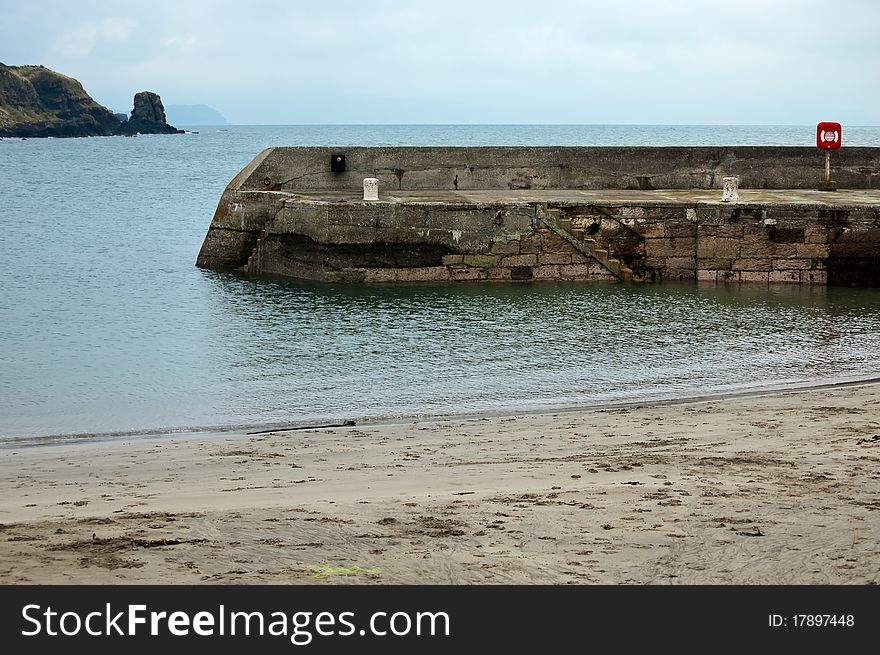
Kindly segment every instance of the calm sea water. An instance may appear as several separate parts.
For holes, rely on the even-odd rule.
[[[262,148],[271,145],[693,145],[758,144],[812,145],[813,127],[517,126],[287,126],[283,127],[203,127],[191,135],[0,142],[0,437],[256,424],[374,416],[418,415],[631,401],[797,383],[805,384],[880,375],[880,291],[871,289],[816,289],[784,287],[618,286],[565,284],[368,286],[323,285],[250,278],[198,270],[193,265],[223,187]],[[880,128],[848,128],[847,145],[880,145]]]

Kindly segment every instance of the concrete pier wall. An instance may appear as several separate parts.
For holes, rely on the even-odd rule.
[[[721,189],[723,176],[739,176],[741,188],[770,189],[814,189],[824,175],[824,152],[814,147],[373,147],[336,148],[282,147],[269,149],[258,156],[259,162],[240,188],[254,190],[312,191],[358,189],[365,177],[378,177],[381,190],[578,189]],[[844,148],[832,154],[834,177],[842,189],[880,189],[880,148]],[[329,159],[334,152],[345,154],[346,172],[332,173]]]
[[[834,176],[842,192],[812,192],[822,175],[823,155],[813,148],[492,148],[277,148],[265,150],[234,178],[223,194],[198,259],[201,267],[334,281],[405,281],[543,279],[628,281],[697,280],[735,282],[880,285],[880,148],[851,148],[835,153]],[[722,176],[739,175],[742,200],[732,203],[719,203]],[[364,202],[361,196],[364,177],[380,179],[379,202]],[[331,172],[330,157],[333,152],[345,153],[346,172]]]

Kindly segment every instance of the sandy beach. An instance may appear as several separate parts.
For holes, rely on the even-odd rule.
[[[249,435],[125,439],[0,448],[0,583],[326,583],[777,584],[877,584],[880,576],[880,384],[874,383],[673,404],[526,415],[455,418]]]

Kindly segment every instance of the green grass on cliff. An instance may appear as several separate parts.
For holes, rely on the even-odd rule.
[[[59,119],[55,114],[48,112],[40,112],[30,111],[6,105],[0,105],[0,128],[8,128],[14,125],[22,123],[43,122],[51,122]]]
[[[109,116],[110,112],[93,100],[75,79],[44,67],[34,66],[7,66],[0,63],[0,132],[30,134],[44,127],[54,130],[76,129],[80,123],[84,126],[77,135],[100,133],[102,118],[102,109]],[[59,117],[63,110],[65,118]]]

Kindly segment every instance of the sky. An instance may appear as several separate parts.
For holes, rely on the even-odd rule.
[[[850,125],[880,125],[880,3],[875,0],[802,1],[762,0],[705,0],[517,1],[442,0],[431,2],[337,0],[236,2],[199,0],[97,1],[0,0],[0,62],[10,65],[41,64],[78,79],[97,101],[116,111],[130,111],[134,93],[145,89],[159,93],[165,104],[208,104],[234,124],[395,124],[399,123],[654,124],[744,124],[807,125],[831,119]]]

